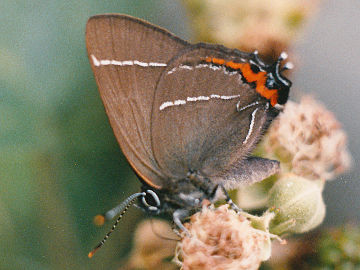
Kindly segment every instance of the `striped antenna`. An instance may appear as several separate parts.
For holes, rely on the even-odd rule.
[[[111,218],[120,213],[120,214],[116,221],[110,230],[105,236],[103,239],[88,255],[89,258],[92,258],[96,251],[100,249],[105,243],[109,236],[114,230],[123,216],[130,206],[134,203],[137,198],[142,196],[146,196],[146,192],[140,192],[142,193],[137,193],[133,194],[120,204],[106,213],[106,219],[107,219]]]

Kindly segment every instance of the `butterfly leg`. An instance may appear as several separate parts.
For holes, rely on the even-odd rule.
[[[189,211],[184,209],[177,209],[173,214],[173,220],[177,227],[187,234],[187,236],[191,236],[190,232],[188,231],[182,223],[181,221],[189,216]]]
[[[181,234],[175,223],[172,223],[171,226],[173,232],[180,238],[181,238]]]
[[[230,205],[231,209],[232,209],[237,213],[243,212],[242,211],[242,209],[240,208],[233,202],[228,193],[222,184],[218,184],[214,189],[211,195],[214,197],[218,190],[220,188],[225,196],[225,199],[226,203]]]

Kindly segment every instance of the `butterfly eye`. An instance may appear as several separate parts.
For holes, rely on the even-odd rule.
[[[158,196],[155,192],[151,190],[147,190],[146,193],[146,195],[142,197],[142,201],[143,205],[149,209],[151,211],[157,211],[161,205],[160,200]],[[148,196],[148,201],[147,199]]]

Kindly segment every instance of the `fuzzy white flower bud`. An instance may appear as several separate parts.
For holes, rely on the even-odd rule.
[[[270,224],[270,232],[279,235],[285,233],[304,233],[318,226],[323,220],[325,216],[325,205],[322,196],[323,182],[310,180],[304,178],[293,174],[286,174],[279,179],[270,190],[268,205],[269,208],[274,208],[277,212],[275,217]]]

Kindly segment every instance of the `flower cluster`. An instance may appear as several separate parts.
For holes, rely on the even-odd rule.
[[[299,103],[288,101],[285,110],[273,124],[268,134],[267,141],[264,142],[266,152],[282,162],[282,168],[309,179],[316,179],[329,180],[334,178],[348,169],[351,164],[351,157],[347,149],[347,140],[345,132],[341,129],[341,125],[336,119],[333,114],[322,105],[309,96],[304,96]]]
[[[258,50],[261,55],[269,59],[276,59],[281,52],[288,49],[290,44],[297,39],[309,18],[316,12],[320,1],[292,0],[272,0],[270,4],[264,4],[265,2],[261,0],[231,0],[227,1],[219,0],[183,0],[189,11],[193,26],[198,39],[202,41],[217,42],[225,45],[229,47],[235,47],[245,51],[251,51]]]
[[[322,192],[326,181],[334,178],[348,169],[352,163],[346,142],[346,135],[341,126],[332,113],[311,97],[305,95],[299,103],[288,101],[284,110],[270,128],[259,149],[259,153],[267,158],[279,160],[281,165],[281,173],[270,179],[251,186],[240,189],[238,194],[240,207],[247,209],[267,208],[276,210],[277,214],[270,224],[270,232],[280,235],[286,233],[301,233],[309,231],[319,225],[325,217],[325,206],[322,196]]]
[[[183,233],[184,237],[177,247],[179,261],[181,262],[183,270],[200,269],[213,269],[217,270],[228,269],[258,269],[261,262],[268,259],[270,254],[270,234],[252,227],[250,221],[242,215],[237,214],[234,210],[229,209],[228,205],[223,205],[215,209],[213,206],[204,206],[201,211],[192,216],[190,222],[186,224],[189,234]]]

